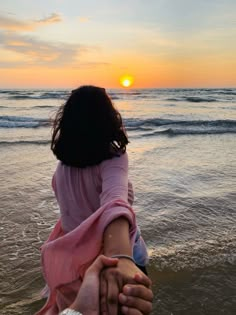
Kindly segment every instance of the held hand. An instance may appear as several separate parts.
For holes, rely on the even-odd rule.
[[[123,286],[123,292],[119,296],[119,301],[122,305],[121,310],[123,315],[149,315],[152,310],[152,306],[153,294],[151,290],[151,281],[147,276],[137,273],[134,278],[137,284],[131,284]]]
[[[104,267],[112,267],[116,266],[118,262],[118,258],[110,258],[103,255],[99,256],[87,270],[84,277],[81,287],[77,296],[70,308],[79,311],[83,314],[90,314],[99,315],[99,286],[100,288],[99,279],[99,275],[101,271]]]
[[[131,260],[124,258],[120,258],[118,263],[115,268],[107,268],[101,272],[101,280],[100,284],[101,290],[101,301],[100,299],[101,307],[101,315],[117,315],[120,310],[119,299],[119,295],[122,291],[124,286],[127,284],[136,284],[137,276],[135,276],[137,273],[142,275],[146,286],[149,287],[150,285],[150,281]],[[139,312],[135,314],[140,314]]]

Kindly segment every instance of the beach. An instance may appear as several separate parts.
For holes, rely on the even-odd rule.
[[[236,139],[236,89],[112,89],[108,91],[115,105],[122,114],[130,142],[127,148],[130,168],[129,177],[133,184],[135,193],[134,208],[137,214],[137,220],[149,250],[150,260],[148,271],[153,283],[154,299],[153,315],[211,315],[216,314],[233,315],[236,308]],[[59,216],[59,210],[51,186],[51,179],[57,162],[50,149],[51,121],[57,109],[64,101],[70,90],[0,90],[0,157],[1,161],[0,206],[0,242],[1,246],[0,267],[0,315],[32,314],[44,304],[39,294],[44,284],[40,268],[40,247],[47,238]]]

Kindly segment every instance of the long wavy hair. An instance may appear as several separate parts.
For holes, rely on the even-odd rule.
[[[120,155],[126,151],[126,147],[128,140],[125,129],[122,122],[122,118],[119,112],[114,107],[110,98],[107,94],[104,88],[92,86],[82,86],[72,91],[67,101],[59,109],[54,120],[52,133],[51,148],[56,157],[66,165],[81,168],[98,164],[107,159]]]

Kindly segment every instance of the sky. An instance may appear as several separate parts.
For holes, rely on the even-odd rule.
[[[125,0],[42,0],[38,1],[30,0],[8,0],[0,3],[0,88],[69,88],[85,84],[91,84],[111,88],[116,88],[120,86],[120,77],[127,75],[133,77],[133,88],[208,87],[236,87],[236,0]]]

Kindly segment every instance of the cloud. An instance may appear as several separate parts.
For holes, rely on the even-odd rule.
[[[36,23],[41,24],[50,24],[60,22],[62,21],[62,19],[60,15],[56,13],[52,13],[50,16],[40,20],[36,21]]]
[[[0,48],[2,51],[0,58],[0,68],[30,67],[34,66],[59,68],[64,66],[79,67],[95,67],[106,64],[106,63],[98,61],[84,62],[84,56],[88,56],[90,52],[98,51],[99,47],[88,46],[81,44],[74,44],[59,42],[44,41],[33,36],[29,36],[25,35],[25,32],[30,32],[34,30],[38,27],[55,23],[62,22],[60,14],[54,13],[42,19],[24,21],[8,15],[4,15],[0,13]],[[5,58],[9,53],[13,54],[12,62]],[[82,18],[81,22],[86,22],[88,18]],[[17,60],[13,58],[19,58]]]
[[[24,55],[26,64],[39,65],[55,66],[69,64],[76,62],[77,57],[81,54],[87,51],[87,47],[80,45],[67,44],[59,43],[48,43],[48,42],[17,34],[9,33],[5,33],[1,32],[0,35],[0,40],[2,48],[5,50]]]
[[[11,17],[3,15],[0,14],[0,29],[2,29],[8,31],[32,31],[38,27],[49,24],[61,22],[62,20],[61,16],[60,15],[56,13],[52,13],[51,15],[43,19],[39,20],[34,20],[24,21]]]
[[[40,40],[27,36],[16,33],[2,31],[0,34],[0,47],[6,52],[4,53],[10,52],[18,54],[20,56],[19,67],[41,66],[58,68],[66,66],[77,67],[79,68],[84,67],[97,67],[103,65],[107,65],[106,62],[98,61],[99,62],[90,61],[83,62],[85,54],[87,58],[87,55],[91,52],[98,51],[99,47],[90,46],[82,45],[83,44],[54,43]],[[13,68],[17,67],[17,62],[13,61],[12,63],[8,61],[3,60],[4,55],[5,54],[1,53],[2,59],[0,56],[0,68],[6,67]]]

